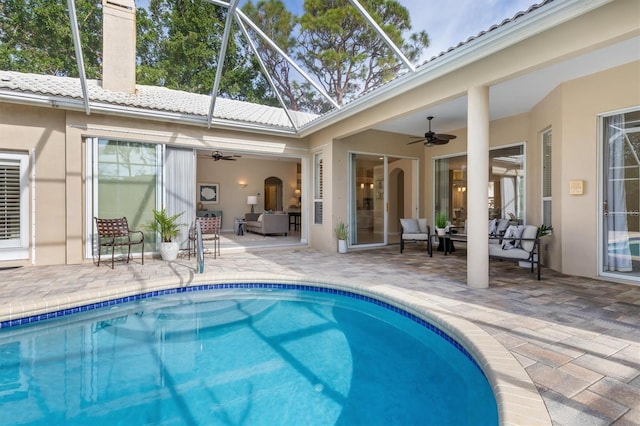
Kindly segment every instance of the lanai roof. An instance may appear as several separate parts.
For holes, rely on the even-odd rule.
[[[499,40],[506,40],[512,44],[518,41],[514,33],[525,27],[522,38],[539,30],[539,21],[551,15],[567,14],[561,19],[570,19],[571,13],[577,15],[589,9],[583,2],[545,0],[465,40],[381,86],[368,92],[346,105],[321,116],[219,97],[216,101],[211,123],[212,127],[231,128],[289,135],[303,135],[330,122],[355,113],[387,96],[391,96],[400,89],[404,90],[433,73],[462,66],[481,49],[480,56],[490,54],[497,49],[504,48],[503,43],[493,43]],[[136,85],[136,94],[131,94],[103,90],[99,80],[86,80],[88,103],[84,99],[81,79],[5,71],[0,71],[0,100],[19,103],[44,105],[75,110],[85,110],[88,104],[92,113],[121,114],[196,125],[209,125],[208,115],[212,97],[159,87]],[[502,45],[494,48],[491,44]]]

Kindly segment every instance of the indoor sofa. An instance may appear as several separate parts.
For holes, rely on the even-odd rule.
[[[289,225],[289,215],[286,213],[272,213],[274,214],[263,213],[255,220],[245,220],[245,231],[264,235],[277,234],[281,234],[288,235]]]

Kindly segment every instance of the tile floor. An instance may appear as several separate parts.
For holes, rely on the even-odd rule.
[[[400,288],[482,328],[508,349],[524,368],[539,390],[554,425],[640,425],[640,286],[628,285],[569,276],[543,269],[542,280],[538,282],[529,271],[510,262],[490,261],[490,288],[483,290],[466,287],[466,254],[463,249],[445,258],[440,252],[429,258],[421,247],[410,246],[400,255],[398,245],[373,250],[352,251],[345,255],[319,252],[303,247],[221,251],[222,255],[216,259],[206,257],[205,275],[219,277],[252,277],[287,276],[312,280],[348,282],[363,288],[384,285],[389,288]],[[21,304],[41,308],[52,300],[80,300],[89,294],[105,296],[125,288],[134,291],[144,290],[153,282],[188,283],[196,279],[194,258],[187,260],[186,256],[168,264],[158,259],[146,259],[143,266],[138,260],[128,264],[117,264],[113,270],[107,265],[42,266],[0,270],[0,317]]]

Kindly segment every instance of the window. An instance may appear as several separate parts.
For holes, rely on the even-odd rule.
[[[524,216],[525,195],[524,156],[524,145],[517,145],[493,149],[489,150],[489,176],[487,196],[487,202],[489,218],[501,218],[522,220]],[[462,155],[445,158],[435,160],[434,217],[439,212],[446,213],[448,220],[458,226],[463,226],[467,217],[467,155]]]
[[[552,133],[550,129],[542,133],[542,179],[543,177],[542,186],[542,223],[548,226],[552,226]]]
[[[28,154],[0,152],[0,260],[28,259],[28,240],[29,236],[28,227]]]
[[[322,153],[318,153],[314,155],[314,224],[323,224],[323,157]]]

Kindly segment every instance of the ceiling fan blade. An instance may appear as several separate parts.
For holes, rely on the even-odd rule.
[[[421,142],[425,142],[427,140],[423,138],[421,139],[407,143],[407,145],[413,144]]]
[[[455,135],[445,134],[435,134],[435,138],[442,140],[451,140],[456,139],[456,137]]]

